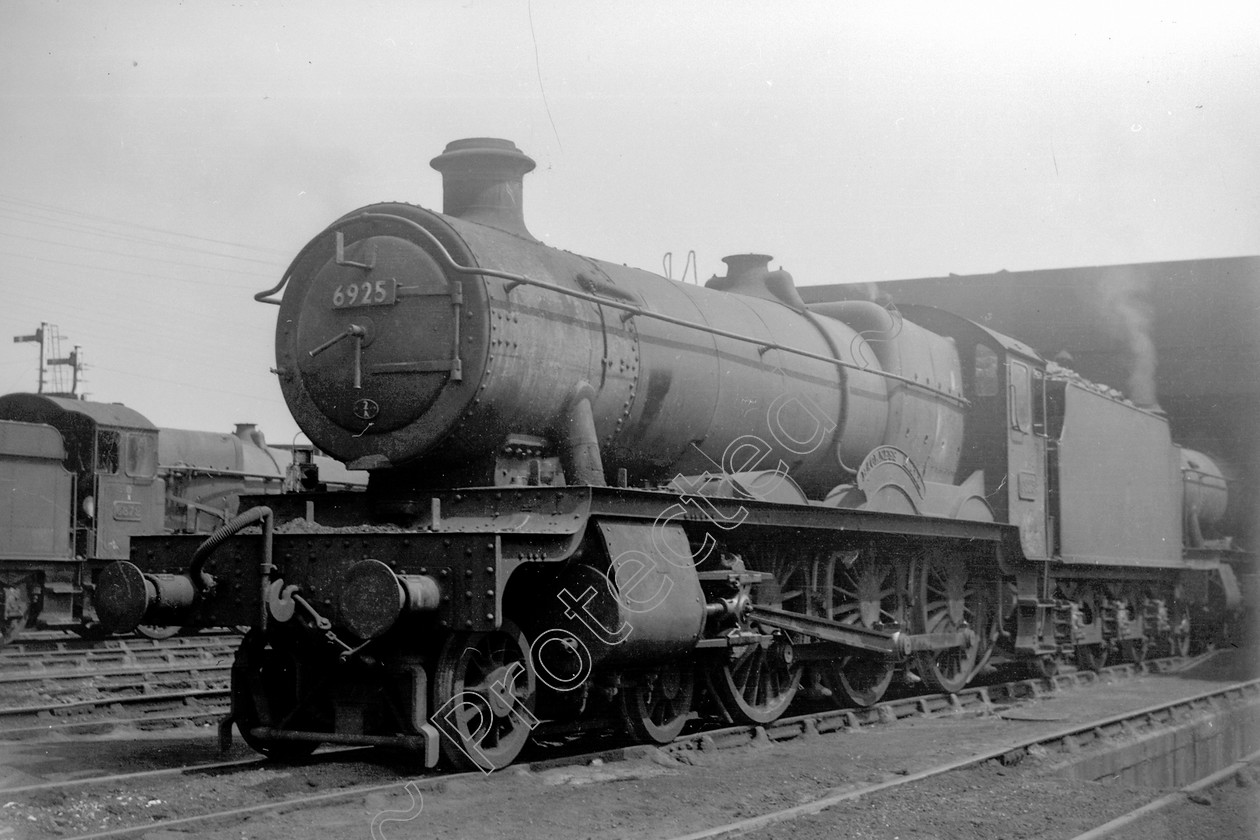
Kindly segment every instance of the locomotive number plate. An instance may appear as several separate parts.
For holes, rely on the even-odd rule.
[[[397,279],[371,281],[365,280],[360,282],[336,285],[332,295],[332,304],[334,309],[341,309],[357,307],[391,305],[396,302],[397,288]]]
[[[138,522],[142,520],[143,508],[141,504],[137,502],[125,501],[115,501],[113,508],[113,517],[115,521],[123,521]]]

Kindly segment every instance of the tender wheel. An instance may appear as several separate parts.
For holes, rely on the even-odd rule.
[[[904,619],[904,608],[902,598],[902,576],[892,563],[883,563],[868,554],[849,566],[832,561],[829,573],[833,600],[828,617],[841,623],[871,628],[881,625],[901,625]],[[836,662],[817,666],[824,684],[840,702],[861,707],[873,706],[883,697],[894,676],[896,663],[879,657],[863,656],[848,656]]]
[[[985,628],[989,623],[984,613],[989,604],[979,594],[971,579],[966,561],[958,557],[950,557],[938,552],[930,552],[915,562],[912,574],[913,605],[912,609],[913,629],[915,633],[952,633],[967,628]],[[973,633],[971,642],[962,647],[945,650],[919,652],[914,654],[914,662],[918,673],[927,687],[947,693],[954,693],[965,687],[975,668],[980,645],[979,635]]]
[[[438,661],[434,683],[434,710],[431,718],[442,734],[440,742],[442,753],[449,764],[458,769],[491,771],[508,766],[521,753],[537,720],[533,713],[536,696],[535,676],[529,665],[529,647],[523,635],[515,625],[505,621],[499,631],[451,634],[444,645]]]
[[[0,623],[0,645],[4,645],[11,642],[19,636],[26,626],[26,614],[9,618]]]
[[[1136,621],[1144,634],[1147,623],[1145,619],[1145,598],[1141,590],[1135,587],[1129,587],[1122,590],[1121,597],[1130,621]],[[1119,645],[1121,658],[1136,664],[1141,664],[1147,657],[1150,647],[1148,636],[1144,635],[1142,637],[1122,640]]]
[[[1191,619],[1189,607],[1184,604],[1176,603],[1172,608],[1170,618],[1171,627],[1165,641],[1168,656],[1186,657],[1190,654],[1192,633]]]
[[[1088,645],[1078,645],[1075,649],[1075,658],[1077,667],[1083,670],[1098,672],[1105,666],[1108,656],[1108,652],[1105,644],[1090,644]]]
[[[0,645],[8,644],[18,637],[26,627],[30,611],[30,592],[25,585],[19,584],[15,596],[12,589],[7,591],[4,587],[0,587],[0,599],[21,605],[22,611],[16,615],[11,615],[0,621]]]
[[[628,732],[634,739],[660,744],[668,744],[681,732],[690,715],[695,686],[694,665],[688,660],[665,664],[659,668],[634,675],[631,681],[624,684],[621,693],[621,713]]]
[[[1133,639],[1125,640],[1120,643],[1120,652],[1122,658],[1135,664],[1141,664],[1147,657],[1149,650],[1149,641],[1145,638]]]
[[[1076,589],[1074,593],[1069,592],[1065,595],[1076,602],[1078,619],[1082,630],[1099,631],[1100,635],[1107,633],[1107,626],[1104,620],[1105,593],[1096,586],[1085,584]],[[1098,672],[1105,666],[1108,656],[1108,644],[1104,641],[1100,643],[1079,644],[1075,647],[1074,654],[1075,664],[1082,670]]]
[[[1059,672],[1059,663],[1057,657],[1053,655],[1041,655],[1030,658],[1026,663],[1027,670],[1035,677],[1046,678],[1052,678]]]
[[[291,724],[301,705],[299,693],[297,661],[287,652],[268,646],[261,637],[251,633],[244,639],[236,654],[232,671],[232,713],[243,739],[255,751],[277,760],[292,760],[305,757],[315,750],[319,743],[311,741],[283,741],[255,737],[250,730],[260,726],[278,727]]]
[[[1195,609],[1195,617],[1191,624],[1191,650],[1196,653],[1203,653],[1214,650],[1222,646],[1228,646],[1233,638],[1234,631],[1231,613],[1227,606],[1228,601],[1220,577],[1214,574],[1208,578],[1207,598]]]
[[[183,628],[178,625],[138,625],[136,629],[137,634],[152,640],[163,640],[171,638],[178,634]]]

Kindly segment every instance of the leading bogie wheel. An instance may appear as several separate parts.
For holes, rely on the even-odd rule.
[[[509,766],[522,751],[538,721],[533,714],[537,693],[535,674],[530,666],[529,645],[520,630],[508,620],[498,630],[485,632],[460,632],[451,634],[443,646],[435,672],[433,719],[441,731],[440,745],[443,756],[452,767],[461,770],[479,769],[487,772]]]
[[[245,742],[254,750],[270,758],[281,760],[295,760],[309,755],[319,744],[314,741],[289,741],[258,737],[251,731],[257,727],[278,727],[293,722],[303,702],[299,692],[297,661],[288,652],[268,646],[256,633],[245,637],[237,651],[232,670],[232,715]]]
[[[627,676],[620,693],[622,718],[629,734],[637,740],[666,745],[679,735],[690,716],[695,686],[694,664],[689,660],[678,660],[653,669]]]

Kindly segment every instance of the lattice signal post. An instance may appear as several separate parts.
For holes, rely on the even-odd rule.
[[[39,344],[38,383],[38,393],[71,398],[80,398],[77,392],[81,373],[84,368],[81,356],[81,347],[76,345],[68,355],[61,355],[61,343],[62,337],[57,326],[43,322],[33,334],[17,336],[13,338],[14,343],[33,342]],[[49,371],[48,369],[68,367],[70,371],[69,390],[65,386],[65,378],[60,374],[60,370]],[[51,387],[46,391],[46,380],[52,378]]]

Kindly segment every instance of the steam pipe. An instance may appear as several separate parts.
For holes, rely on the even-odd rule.
[[[597,486],[606,486],[598,438],[594,422],[592,404],[595,394],[591,384],[581,380],[573,389],[560,425],[561,437],[565,442],[563,455],[566,480],[573,483]]]

